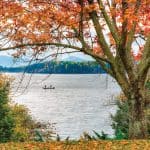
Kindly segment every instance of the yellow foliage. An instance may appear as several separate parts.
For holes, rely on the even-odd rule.
[[[0,88],[7,84],[11,81],[11,79],[8,75],[2,74],[0,74]]]
[[[116,97],[122,102],[128,101],[127,100],[126,96],[122,93],[121,93]]]
[[[32,134],[30,133],[35,123],[32,119],[27,108],[23,105],[20,105],[16,104],[11,106],[12,113],[14,117],[15,121],[14,136],[14,140],[17,141],[27,141],[31,140]]]

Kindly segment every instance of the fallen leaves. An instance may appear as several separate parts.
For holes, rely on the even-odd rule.
[[[40,143],[40,142],[21,143],[10,143],[0,144],[0,150],[67,150],[65,149],[70,150],[149,150],[150,144],[150,140],[123,140],[119,141],[114,140],[110,141],[105,141],[99,140],[101,141],[83,141],[75,142],[71,141],[67,142],[53,142],[55,141],[47,142]]]

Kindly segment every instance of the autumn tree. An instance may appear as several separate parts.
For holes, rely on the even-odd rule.
[[[82,52],[93,57],[103,68],[106,72],[116,79],[127,99],[129,107],[129,139],[138,138],[148,138],[147,125],[147,120],[144,111],[149,105],[149,99],[146,92],[145,85],[147,79],[150,62],[150,0],[13,0],[1,0],[0,7],[0,51],[4,51],[12,49],[15,50],[14,57],[19,57],[22,55],[26,55],[29,51],[37,59],[40,54],[45,52],[54,53],[58,50],[67,49],[71,49]]]

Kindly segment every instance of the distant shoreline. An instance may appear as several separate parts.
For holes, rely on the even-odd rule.
[[[36,73],[22,72],[0,72],[1,73],[2,73],[6,74],[4,73],[8,74],[6,73],[11,74],[24,74],[22,73],[29,74],[35,74],[48,75],[87,75],[85,74],[90,75],[91,74],[92,75],[96,74],[94,75],[98,74],[96,75],[101,74],[108,74],[106,73]]]
[[[93,61],[89,62],[65,62],[61,61],[61,62],[52,61],[50,62],[39,63],[28,65],[30,66],[18,67],[4,67],[0,66],[0,70],[1,72],[14,73],[32,73],[49,74],[104,74],[106,73],[103,69],[98,63]],[[107,63],[106,66],[108,68],[110,67]]]

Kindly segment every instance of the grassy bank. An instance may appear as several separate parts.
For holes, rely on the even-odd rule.
[[[150,148],[150,140],[135,140],[129,141],[131,140],[112,141],[105,141],[102,140],[98,141],[89,141],[71,142],[52,142],[42,143],[38,142],[30,143],[10,143],[0,144],[0,150],[149,150]]]

